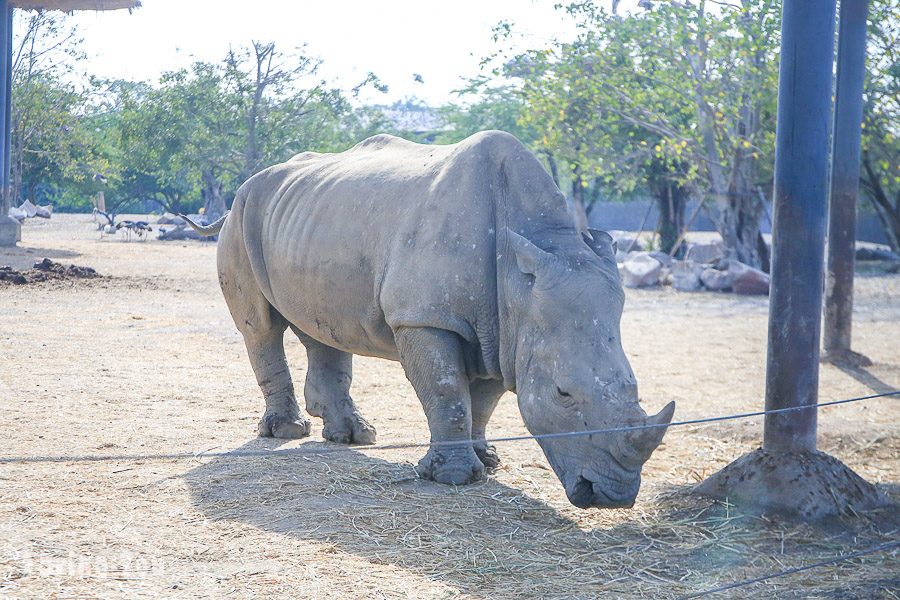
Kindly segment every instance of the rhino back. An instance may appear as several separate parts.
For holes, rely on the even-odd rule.
[[[400,327],[434,327],[454,331],[470,343],[481,371],[498,377],[497,236],[498,219],[519,231],[547,221],[547,214],[566,219],[565,203],[536,201],[509,190],[509,185],[546,190],[549,177],[535,160],[527,165],[513,164],[529,153],[511,136],[490,131],[449,146],[424,146],[389,136],[375,136],[340,154],[304,154],[260,173],[247,183],[242,218],[244,240],[256,278],[270,303],[302,331],[324,343],[349,352],[397,359],[392,332]]]

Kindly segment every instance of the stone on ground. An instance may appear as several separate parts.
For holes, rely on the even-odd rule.
[[[622,273],[623,285],[630,288],[648,287],[657,285],[659,282],[662,266],[659,261],[646,252],[641,252],[629,256],[623,263]]]
[[[691,244],[688,248],[685,255],[685,260],[690,260],[696,263],[712,263],[724,257],[725,254],[723,242],[715,241],[715,242]]]
[[[767,295],[769,292],[769,277],[766,273],[742,263],[733,260],[729,261],[728,270],[732,277],[732,291],[737,294],[750,295]]]
[[[723,291],[731,289],[733,282],[733,276],[728,270],[720,270],[707,265],[700,274],[701,281],[706,289],[713,291]]]
[[[697,291],[701,289],[702,285],[700,275],[705,267],[689,260],[682,260],[680,261],[674,261],[671,267],[672,279],[672,286],[679,291]]]

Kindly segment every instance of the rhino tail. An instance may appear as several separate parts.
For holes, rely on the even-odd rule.
[[[230,211],[227,212],[214,222],[209,225],[205,226],[197,223],[187,216],[178,212],[177,215],[181,218],[196,232],[200,235],[206,237],[210,237],[218,234],[221,230]]]

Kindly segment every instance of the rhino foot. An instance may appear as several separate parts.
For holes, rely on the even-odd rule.
[[[432,447],[420,461],[416,470],[421,478],[432,480],[438,483],[454,485],[463,485],[483,479],[485,471],[485,467],[471,446],[461,448],[439,449]]]
[[[356,411],[352,410],[346,415],[341,415],[336,418],[330,414],[326,414],[324,419],[323,438],[332,442],[344,444],[357,444],[366,445],[376,443],[376,432],[374,427],[370,424]]]
[[[268,414],[263,416],[259,424],[259,436],[286,439],[297,439],[305,437],[309,435],[311,430],[311,425],[309,420],[302,416],[296,419],[292,419],[276,414]]]
[[[494,445],[489,445],[483,442],[476,442],[474,448],[475,453],[484,466],[487,472],[491,472],[499,467],[501,461]]]

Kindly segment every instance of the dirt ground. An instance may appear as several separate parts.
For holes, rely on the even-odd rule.
[[[19,249],[0,249],[0,262],[21,270],[44,258],[96,268],[105,278],[0,287],[0,596],[14,598],[86,597],[517,598],[671,598],[898,540],[900,533],[880,514],[814,527],[737,516],[732,507],[690,495],[690,486],[760,443],[760,418],[672,429],[644,470],[643,488],[633,510],[580,510],[570,505],[534,441],[500,444],[502,468],[484,482],[458,489],[416,480],[412,469],[422,450],[329,450],[316,420],[312,439],[286,443],[255,438],[263,403],[239,337],[216,284],[214,243],[133,241],[99,235],[90,215],[55,215],[51,221],[29,220]],[[761,409],[764,386],[767,298],[628,289],[622,336],[648,413],[676,399],[678,420]],[[820,377],[822,402],[900,388],[900,275],[866,274],[857,279],[854,345],[876,363],[866,370],[842,370],[825,364]],[[819,444],[897,499],[900,479],[899,399],[880,399],[821,410]],[[734,590],[719,597],[845,598],[897,597],[900,589],[900,553],[895,549]],[[357,357],[353,393],[361,410],[377,428],[380,444],[428,440],[423,413],[398,364]],[[512,395],[506,395],[491,425],[488,436],[526,434]],[[273,450],[298,447],[328,450],[320,454],[257,456],[207,456],[232,450]],[[306,358],[299,341],[287,340],[297,389],[302,389]]]

